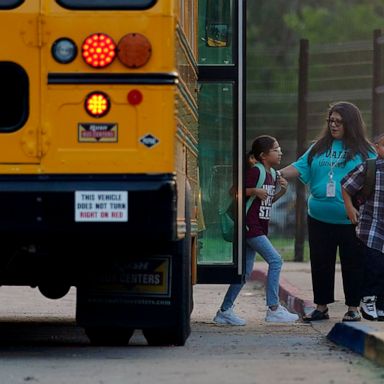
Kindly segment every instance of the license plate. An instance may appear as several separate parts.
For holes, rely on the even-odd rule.
[[[128,191],[75,191],[75,222],[128,222]]]

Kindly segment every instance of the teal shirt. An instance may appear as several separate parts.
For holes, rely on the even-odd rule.
[[[341,179],[356,166],[362,163],[363,159],[361,155],[357,155],[346,163],[345,161],[346,153],[342,140],[334,140],[331,149],[319,155],[313,157],[311,165],[308,164],[308,155],[311,147],[295,162],[291,164],[298,170],[300,180],[309,187],[308,208],[308,215],[317,220],[328,223],[335,224],[352,224],[347,216],[342,196],[341,187]],[[336,191],[335,197],[327,197],[326,192],[331,166],[333,170],[333,179],[335,183]],[[368,157],[373,158],[377,157],[374,152],[370,152]]]

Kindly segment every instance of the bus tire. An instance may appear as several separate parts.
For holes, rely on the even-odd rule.
[[[184,239],[174,242],[171,247],[173,249],[172,254],[175,259],[181,259],[180,267],[172,274],[178,276],[176,285],[177,291],[176,316],[177,321],[174,326],[167,328],[153,328],[143,329],[143,333],[149,345],[158,346],[170,345],[179,346],[183,346],[191,332],[190,318],[192,307],[192,302],[193,296],[192,291],[191,268],[191,250],[192,246],[191,237],[191,189],[187,181],[186,190],[185,212],[186,232]]]
[[[143,333],[149,345],[154,346],[167,346],[171,345],[176,346],[183,346],[191,332],[190,322],[192,289],[191,285],[190,268],[190,249],[187,255],[184,250],[182,265],[182,270],[179,276],[180,281],[178,285],[180,287],[178,296],[177,294],[176,312],[175,316],[177,320],[176,324],[172,327],[154,328],[143,329]],[[190,243],[190,236],[186,236],[186,239],[180,241],[179,247],[186,249],[187,248],[186,244]]]

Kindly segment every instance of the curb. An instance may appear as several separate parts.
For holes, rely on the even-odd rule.
[[[369,325],[358,323],[340,322],[335,324],[327,336],[327,339],[352,351],[359,354],[372,361],[384,367],[384,332],[381,332]],[[281,276],[280,280],[279,293],[280,300],[286,304],[288,309],[302,315],[310,312],[316,306],[309,300],[303,299],[299,289]],[[267,278],[267,270],[263,268],[257,268],[252,271],[251,280],[259,281],[265,285]]]
[[[307,314],[312,311],[315,306],[310,300],[303,299],[300,294],[300,290],[282,277],[280,279],[279,294],[280,300],[286,304],[288,310],[295,312],[301,315]],[[265,285],[267,277],[267,269],[262,269],[257,268],[252,271],[251,280],[256,280],[261,282]]]
[[[354,352],[359,354],[372,361],[384,367],[384,332],[380,332],[368,325],[363,324],[345,323],[336,323],[327,336],[328,339],[337,344],[348,348]]]

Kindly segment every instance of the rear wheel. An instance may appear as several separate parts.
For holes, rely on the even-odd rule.
[[[191,302],[192,293],[191,289],[190,252],[190,246],[188,252],[183,254],[182,261],[181,272],[178,268],[178,278],[174,277],[177,281],[174,286],[177,290],[174,300],[175,313],[174,317],[177,322],[172,326],[168,327],[143,329],[143,333],[149,345],[157,346],[162,345],[168,345],[183,346],[185,343],[189,335],[191,330],[190,326]],[[186,250],[187,246],[184,244],[186,243],[190,245],[190,236],[182,241],[182,245]],[[180,257],[180,255],[176,255],[176,257]]]
[[[176,324],[172,327],[154,328],[143,329],[143,333],[149,345],[157,346],[162,345],[168,345],[183,346],[185,343],[191,331],[190,322],[190,316],[192,308],[192,292],[191,269],[191,223],[190,188],[187,184],[185,216],[186,226],[186,234],[184,239],[173,243],[171,247],[173,258],[173,268],[175,268],[172,273],[174,281],[172,288],[175,296],[174,299]]]
[[[77,318],[78,324],[83,326],[92,344],[97,345],[126,345],[133,333],[132,329],[142,328],[149,345],[184,345],[190,333],[190,317],[192,305],[191,260],[191,224],[190,189],[187,188],[186,208],[185,212],[186,232],[184,239],[176,241],[166,241],[153,244],[134,243],[131,249],[133,254],[141,255],[141,258],[133,258],[127,261],[127,267],[122,259],[121,269],[118,260],[106,264],[105,268],[95,271],[95,277],[100,273],[103,277],[107,270],[107,277],[127,273],[135,278],[148,271],[149,275],[158,276],[163,276],[164,280],[159,287],[160,291],[133,291],[132,297],[125,295],[124,284],[119,283],[116,288],[113,281],[109,287],[105,284],[96,283],[77,287]],[[158,297],[159,293],[164,296],[164,300]],[[141,267],[141,260],[147,261]],[[129,294],[130,283],[126,289]]]

